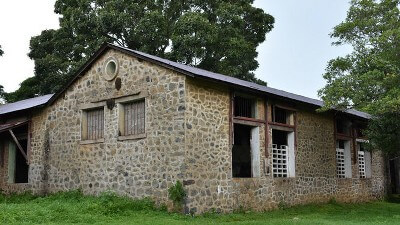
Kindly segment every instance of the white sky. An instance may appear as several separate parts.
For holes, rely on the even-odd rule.
[[[274,30],[267,34],[267,39],[258,49],[259,55],[258,59],[260,66],[256,72],[256,76],[268,82],[269,86],[302,95],[317,98],[317,90],[323,87],[325,83],[322,76],[328,60],[349,52],[350,47],[334,47],[329,44],[333,41],[329,36],[333,27],[345,19],[347,10],[349,6],[348,0],[279,0],[255,0],[255,6],[262,8],[268,13],[274,16],[276,21]],[[5,53],[0,59],[0,84],[4,86],[7,92],[16,90],[21,82],[34,74],[34,64],[27,55],[29,51],[29,41],[32,36],[39,35],[43,29],[58,29],[58,16],[53,12],[55,0],[1,0],[0,5],[0,44]]]

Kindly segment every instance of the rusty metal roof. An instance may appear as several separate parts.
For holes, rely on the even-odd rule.
[[[12,103],[1,105],[0,106],[0,115],[1,115],[14,112],[32,108],[40,106],[46,104],[53,95],[54,94],[48,94],[50,95],[46,95],[33,98],[27,99]]]
[[[236,78],[216,73],[201,69],[175,62],[155,56],[145,53],[109,43],[105,43],[77,72],[75,76],[61,91],[56,94],[49,100],[49,104],[51,104],[71,85],[84,74],[96,60],[99,57],[108,49],[112,49],[120,51],[143,60],[148,61],[184,74],[193,77],[202,78],[219,82],[232,85],[250,90],[256,91],[271,96],[278,97],[294,101],[311,105],[319,108],[319,107],[323,106],[323,102],[319,100],[306,97],[281,90],[238,79]],[[365,119],[370,119],[371,115],[353,109],[345,111],[345,113]]]

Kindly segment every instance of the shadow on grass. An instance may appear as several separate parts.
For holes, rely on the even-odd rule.
[[[389,195],[387,199],[388,202],[392,203],[396,203],[400,204],[400,194],[391,194],[393,195]]]

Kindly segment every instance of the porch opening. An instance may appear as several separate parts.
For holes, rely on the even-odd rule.
[[[28,183],[28,179],[29,167],[28,163],[25,157],[21,152],[21,149],[19,148],[11,134],[7,134],[8,146],[8,160],[7,158],[8,164],[8,183]],[[27,152],[28,146],[28,125],[24,125],[13,129],[10,129],[18,142],[24,153],[26,155],[29,153]]]
[[[29,166],[26,161],[24,157],[21,152],[14,147],[15,151],[16,151],[15,160],[15,178],[14,183],[28,183],[28,178]],[[27,141],[26,139],[24,140],[19,140],[25,154],[27,154],[26,149],[27,151]]]
[[[232,151],[232,173],[233,177],[258,177],[260,172],[260,164],[259,135],[259,127],[255,127],[246,125],[238,124],[234,124],[234,141]]]

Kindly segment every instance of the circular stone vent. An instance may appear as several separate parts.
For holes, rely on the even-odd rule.
[[[106,61],[104,65],[104,69],[103,71],[104,75],[103,76],[107,81],[111,81],[112,80],[117,76],[118,72],[118,67],[119,67],[117,59],[113,57],[109,57]]]

